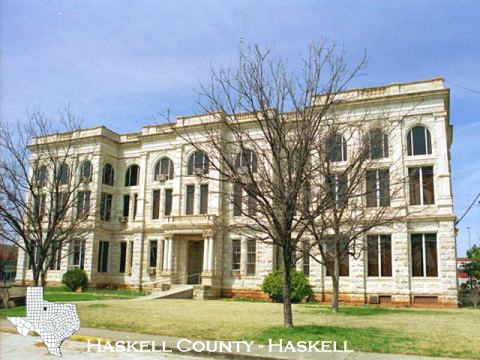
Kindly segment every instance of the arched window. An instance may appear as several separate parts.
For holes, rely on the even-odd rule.
[[[92,179],[92,165],[90,161],[84,161],[81,166],[80,171],[80,180],[84,182],[90,182]]]
[[[368,152],[370,159],[379,159],[388,157],[388,137],[380,128],[376,128],[369,131],[366,139]]]
[[[60,178],[58,178],[60,185],[64,185],[68,184],[70,175],[70,168],[68,164],[64,163],[60,166],[58,177]]]
[[[429,130],[423,126],[416,126],[410,130],[407,136],[407,152],[409,156],[421,155],[428,154],[432,154],[431,140],[431,136]]]
[[[138,185],[139,179],[140,168],[139,166],[135,164],[136,165],[131,165],[127,170],[125,176],[125,186],[136,186]]]
[[[250,149],[246,149],[236,155],[235,162],[235,167],[237,170],[241,168],[247,168],[251,169],[251,172],[256,173],[258,164],[257,157],[256,153]]]
[[[195,153],[191,155],[188,161],[187,168],[187,174],[189,175],[193,175],[197,173],[199,173],[208,174],[209,168],[209,161],[208,157],[204,152],[200,151],[196,151]]]
[[[173,179],[174,175],[174,166],[173,162],[170,158],[166,157],[162,157],[156,164],[154,170],[154,178],[156,181]],[[160,175],[162,175],[166,178],[162,179]]]
[[[37,171],[36,178],[38,186],[43,187],[47,185],[48,177],[48,173],[47,166],[45,165],[41,165],[38,169]]]
[[[345,139],[341,134],[336,134],[330,136],[327,140],[326,145],[326,149],[330,161],[334,162],[347,161],[347,144]]]
[[[109,164],[108,163],[104,166],[102,176],[102,184],[113,186],[114,184],[114,171],[113,167]]]

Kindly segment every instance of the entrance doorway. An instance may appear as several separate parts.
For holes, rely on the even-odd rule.
[[[203,240],[194,240],[188,242],[188,252],[187,275],[187,284],[201,284],[201,274],[203,270],[203,260],[204,244]]]

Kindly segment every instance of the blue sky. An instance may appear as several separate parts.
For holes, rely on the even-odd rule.
[[[207,81],[211,66],[235,64],[238,58],[240,26],[240,1],[105,1],[10,1],[2,1],[1,82],[1,118],[12,121],[25,119],[25,109],[39,108],[52,116],[67,105],[88,127],[103,124],[120,133],[138,131],[144,125],[157,121],[159,113],[171,108],[173,115],[189,115],[196,111],[196,91],[200,82]],[[356,79],[352,86],[378,85],[444,76],[451,91],[451,121],[454,126],[454,142],[452,152],[452,165],[455,211],[460,216],[480,190],[480,78],[480,2],[474,1],[243,1],[245,42],[272,48],[276,54],[294,59],[313,41],[327,38],[345,46],[352,63],[360,58],[366,48],[369,61],[365,76]],[[459,225],[459,254],[463,254],[468,244],[466,226],[471,227],[471,241],[480,245],[480,204],[475,204],[472,210]],[[477,91],[467,91],[451,84],[457,84]]]

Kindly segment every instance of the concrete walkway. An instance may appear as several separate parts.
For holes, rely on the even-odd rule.
[[[268,345],[257,344],[253,344],[250,352],[247,352],[247,347],[240,345],[239,351],[225,352],[216,352],[204,351],[196,352],[192,347],[198,346],[197,350],[199,350],[208,343],[213,347],[215,341],[189,340],[173,337],[117,331],[93,328],[82,328],[73,336],[69,340],[87,341],[87,337],[91,339],[91,351],[95,353],[98,349],[98,339],[110,341],[113,346],[115,341],[144,341],[154,345],[156,351],[168,350],[172,350],[171,355],[180,357],[187,356],[198,356],[219,359],[228,359],[263,360],[276,359],[291,360],[295,359],[314,360],[415,360],[446,360],[450,358],[438,358],[407,355],[382,354],[359,352],[329,353],[325,352],[321,353],[317,352],[304,353],[280,352],[276,350],[269,352]],[[7,319],[0,319],[0,332],[17,333],[12,324]],[[105,358],[114,355],[111,353],[105,353]],[[274,343],[278,343],[278,339],[273,339]],[[87,351],[87,344],[85,344],[85,351]],[[338,345],[343,348],[343,343]],[[157,352],[150,354],[160,354]],[[101,345],[100,350],[104,349]]]

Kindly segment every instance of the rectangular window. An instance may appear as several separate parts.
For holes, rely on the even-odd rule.
[[[120,243],[120,257],[119,272],[121,273],[125,273],[126,267],[126,258],[127,242],[123,241],[121,242]]]
[[[40,195],[34,195],[34,212],[36,217],[40,220],[42,220],[45,214],[45,208],[46,194],[42,194]]]
[[[201,184],[200,189],[200,214],[207,214],[208,212],[208,184]]]
[[[390,206],[390,187],[389,170],[370,170],[372,171],[367,171],[366,176],[367,202],[367,207],[381,207]]]
[[[150,240],[149,253],[149,267],[156,267],[157,265],[158,241],[156,240],[152,240],[151,242]]]
[[[347,206],[348,200],[348,180],[346,174],[337,175],[339,174],[329,175],[326,179],[327,199],[330,208],[333,208],[335,206],[339,208]]]
[[[131,272],[133,265],[133,255],[134,245],[133,241],[130,241],[129,244],[130,247],[129,252],[129,269]]]
[[[62,193],[58,193],[55,199],[55,207],[56,213],[60,219],[63,219],[68,211],[69,193],[65,192],[60,192]]]
[[[130,195],[126,194],[127,195],[123,195],[123,216],[128,218],[129,214],[130,206]]]
[[[340,261],[339,268],[339,276],[349,276],[349,243],[346,239],[338,244],[338,256]],[[325,262],[326,268],[326,276],[333,276],[334,265],[335,251],[336,241],[332,238],[326,240],[326,256],[327,258]]]
[[[438,268],[437,249],[436,234],[411,234],[411,247],[412,269],[412,276],[417,277],[434,277],[438,276]]]
[[[254,196],[250,194],[248,194],[248,204],[247,202],[248,209],[248,213],[250,216],[254,216],[257,212],[257,198]],[[253,185],[249,190],[252,189],[253,191]]]
[[[84,269],[85,247],[85,240],[74,240],[71,244],[71,255],[72,257],[71,264],[80,268],[80,269]]]
[[[172,189],[166,189],[165,192],[165,201],[164,214],[168,216],[171,215],[172,207]]]
[[[247,275],[255,275],[256,271],[256,241],[250,238],[247,242]]]
[[[239,216],[241,215],[242,203],[242,189],[240,185],[241,184],[234,184],[233,195],[233,216]]]
[[[241,261],[241,241],[239,240],[232,240],[232,272],[238,272],[240,271]]]
[[[58,241],[53,241],[51,248],[50,255],[50,270],[60,270],[61,268],[62,249]]]
[[[153,192],[152,211],[152,219],[159,219],[160,209],[160,190],[154,190]]]
[[[303,260],[303,274],[307,277],[309,277],[310,273],[310,245],[308,240],[304,240],[306,241],[303,241],[303,252],[302,256]]]
[[[80,191],[78,192],[77,203],[77,218],[83,217],[88,215],[89,214],[90,206],[90,200],[91,192],[89,191]]]
[[[368,276],[377,276],[388,277],[392,276],[392,262],[391,239],[391,235],[369,235],[367,238],[368,260]]]
[[[97,272],[107,272],[108,270],[108,266],[109,246],[109,242],[105,241],[101,241],[99,242],[98,261],[97,268]]]
[[[193,185],[187,185],[186,188],[186,214],[189,215],[190,215],[194,213],[194,200],[195,186]]]
[[[423,205],[434,204],[434,188],[433,171],[433,167],[422,167],[418,168],[409,168],[409,183],[410,201],[410,205]]]
[[[138,194],[134,194],[133,209],[133,219],[135,220],[137,215],[138,199]]]
[[[112,204],[112,194],[102,193],[101,195],[101,199],[100,216],[102,221],[106,221],[107,222],[111,220]]]

